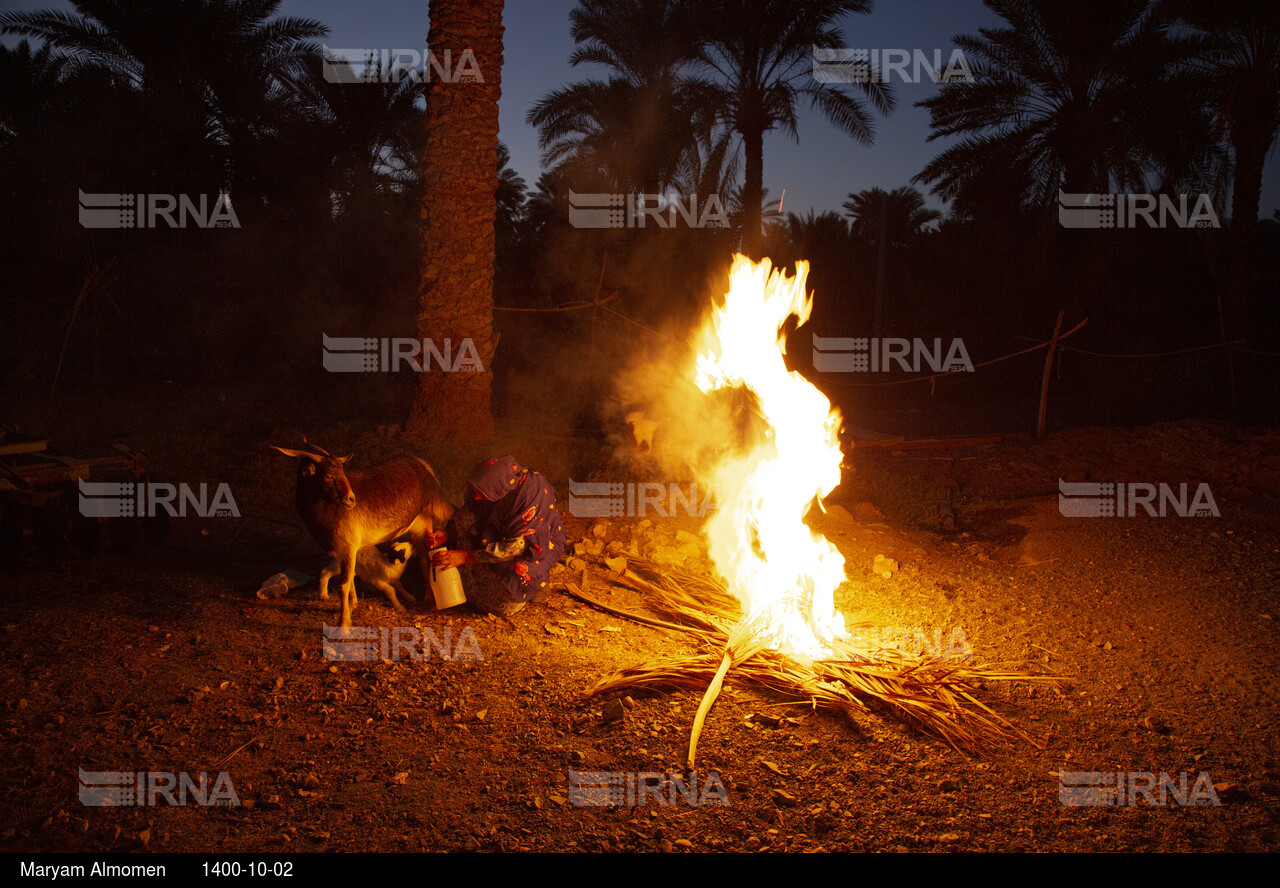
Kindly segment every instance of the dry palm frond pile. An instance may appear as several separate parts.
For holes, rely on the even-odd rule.
[[[703,719],[730,668],[739,678],[823,708],[848,711],[887,708],[907,722],[940,737],[958,750],[1018,739],[1035,744],[1033,740],[977,698],[986,681],[1049,680],[1050,676],[1001,670],[958,659],[912,659],[895,649],[871,648],[852,641],[837,641],[833,656],[804,664],[766,646],[760,627],[742,618],[739,602],[717,581],[688,570],[631,557],[626,571],[614,578],[645,594],[646,604],[658,616],[657,620],[606,605],[583,594],[576,586],[570,586],[571,595],[623,618],[696,635],[705,645],[705,650],[690,656],[673,656],[630,667],[601,680],[589,692],[594,695],[625,689],[650,688],[706,690],[693,729],[689,758],[690,768]]]

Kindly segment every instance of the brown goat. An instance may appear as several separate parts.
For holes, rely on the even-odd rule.
[[[328,598],[328,580],[341,570],[342,605],[340,626],[352,626],[351,613],[356,604],[355,573],[359,550],[407,536],[415,551],[428,552],[431,532],[446,525],[455,510],[445,499],[432,469],[425,461],[413,456],[403,456],[347,475],[342,465],[351,457],[335,457],[312,443],[304,451],[271,446],[280,452],[298,460],[296,501],[300,517],[317,541],[336,562],[323,568],[320,580],[321,598]],[[425,578],[430,566],[422,557]]]

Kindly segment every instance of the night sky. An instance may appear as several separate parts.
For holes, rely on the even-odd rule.
[[[905,185],[948,143],[928,142],[928,113],[913,104],[940,88],[929,81],[907,85],[894,78],[897,109],[887,118],[877,116],[875,144],[866,147],[843,135],[807,106],[800,113],[799,144],[779,132],[767,135],[765,145],[765,186],[775,201],[786,188],[785,211],[803,214],[810,209],[838,211],[849,193],[877,186],[889,189]],[[574,48],[569,31],[569,14],[576,0],[507,0],[505,7],[506,45],[500,113],[501,137],[512,151],[512,165],[532,189],[542,169],[535,131],[524,122],[530,107],[548,92],[576,79],[608,76],[604,70],[590,64],[572,68],[567,62]],[[1002,22],[978,0],[876,0],[871,15],[850,15],[840,27],[847,46],[857,48],[922,49],[929,57],[940,48],[944,62],[952,52],[952,37]],[[325,43],[332,48],[423,49],[428,25],[426,0],[282,0],[278,14],[319,19],[330,31]],[[1260,217],[1267,218],[1280,206],[1280,165],[1273,150],[1264,175]],[[66,0],[0,0],[0,9],[71,9]],[[943,206],[928,195],[930,205]]]

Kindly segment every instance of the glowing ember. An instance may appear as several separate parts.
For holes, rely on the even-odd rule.
[[[797,261],[794,279],[772,268],[768,258],[757,264],[740,255],[734,257],[728,294],[704,328],[696,366],[698,388],[705,392],[742,386],[753,392],[768,430],[764,441],[748,454],[731,457],[709,473],[719,508],[705,528],[712,560],[744,607],[744,619],[759,617],[767,622],[770,646],[803,660],[830,655],[829,642],[845,634],[843,618],[834,608],[833,592],[844,579],[844,558],[832,544],[801,522],[815,500],[819,501],[840,483],[839,413],[831,408],[829,400],[800,374],[785,369],[782,328],[792,314],[803,324],[808,320],[813,302],[804,289],[809,264]]]

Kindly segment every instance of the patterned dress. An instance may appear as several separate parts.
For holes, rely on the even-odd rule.
[[[529,601],[544,591],[552,569],[566,551],[566,537],[556,504],[556,490],[543,475],[520,466],[510,455],[482,461],[470,474],[468,500],[455,515],[454,526],[458,548],[478,551],[479,564],[466,565],[467,597],[483,609],[501,611],[504,604]]]

